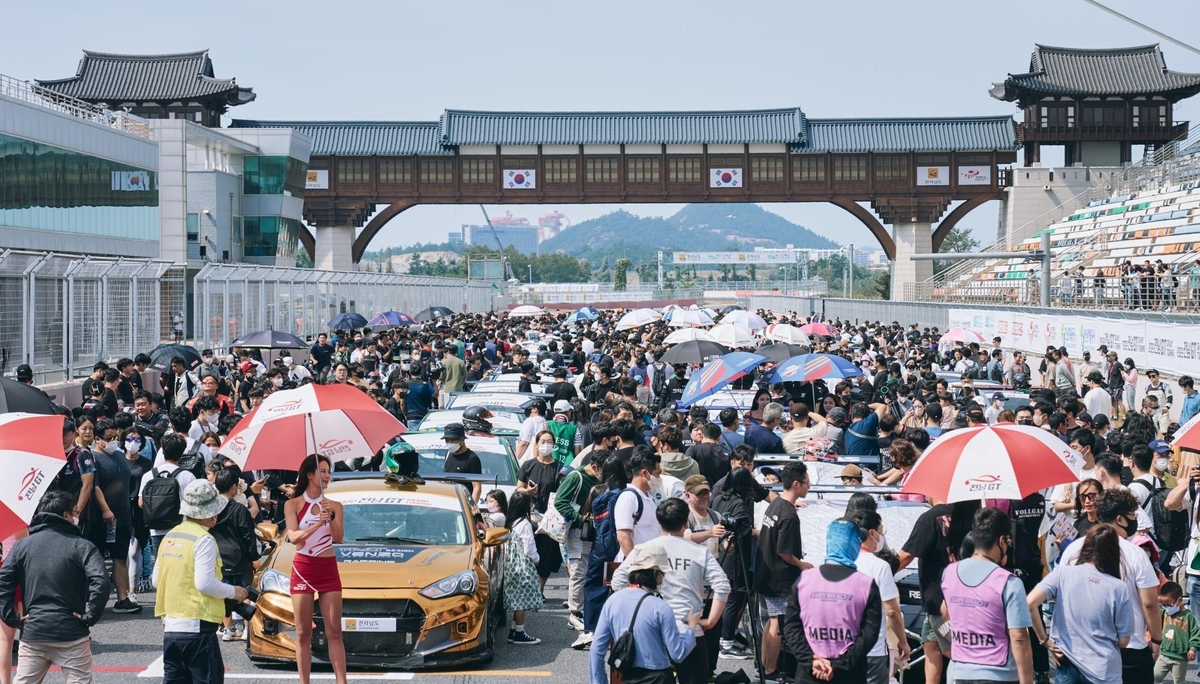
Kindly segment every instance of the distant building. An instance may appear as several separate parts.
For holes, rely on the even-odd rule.
[[[539,242],[551,239],[556,236],[564,230],[570,227],[571,223],[565,214],[558,212],[553,212],[545,215],[538,219],[539,229]]]
[[[539,235],[540,228],[531,224],[528,220],[522,217],[515,217],[507,211],[505,216],[491,218],[491,228],[487,225],[462,225],[462,242],[467,245],[481,245],[495,249],[497,237],[504,248],[512,247],[522,254],[538,253]]]
[[[464,243],[463,232],[460,231],[456,232],[450,232],[448,236],[448,243],[452,245],[460,245]]]

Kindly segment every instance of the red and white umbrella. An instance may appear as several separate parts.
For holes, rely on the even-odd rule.
[[[66,462],[62,439],[63,416],[14,412],[0,414],[0,456],[9,475],[0,479],[0,539],[6,539],[29,525],[43,496]]]
[[[762,332],[764,338],[776,342],[805,346],[811,346],[811,341],[808,335],[798,328],[792,325],[780,323],[775,323],[767,326]]]
[[[1200,413],[1190,419],[1175,432],[1170,445],[1193,451],[1200,451]]]
[[[261,405],[242,419],[221,446],[218,453],[231,459],[244,470],[296,470],[307,455],[316,453],[337,461],[371,457],[394,437],[405,432],[407,428],[359,388],[340,384],[322,385],[310,384],[295,389],[278,391],[265,398]]]
[[[979,333],[973,330],[965,329],[951,329],[944,334],[940,339],[953,342],[961,342],[968,345],[970,342],[981,343],[985,341],[983,336]]]
[[[661,319],[663,315],[651,309],[643,308],[641,309],[636,309],[625,314],[618,322],[615,329],[619,331],[635,329],[655,322]]]
[[[1083,457],[1049,432],[1032,426],[1003,423],[989,426],[956,430],[943,434],[919,457],[901,492],[922,494],[941,501],[952,502],[986,499],[1006,499],[1019,500],[1038,490],[1066,483],[1079,481],[1083,463]]]

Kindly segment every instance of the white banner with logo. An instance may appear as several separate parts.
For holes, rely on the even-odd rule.
[[[329,189],[329,171],[322,169],[311,169],[306,172],[306,178],[305,189]]]
[[[946,186],[950,185],[950,166],[917,166],[917,186]]]
[[[796,252],[787,250],[782,251],[760,252],[673,252],[672,257],[672,264],[737,264],[741,263],[752,264],[768,263],[789,264],[797,263],[798,259]]]
[[[1120,360],[1131,357],[1139,369],[1155,368],[1169,375],[1200,375],[1200,326],[1184,324],[1080,316],[1052,315],[977,309],[949,309],[949,327],[969,329],[979,333],[989,342],[995,336],[1000,336],[1005,349],[1019,349],[1039,358],[1045,353],[1047,346],[1066,347],[1071,358],[1079,359],[1085,350],[1092,352],[1094,360],[1098,360],[1097,350],[1100,344],[1117,353]]]
[[[958,166],[958,185],[991,185],[992,181],[992,170],[990,166]]]

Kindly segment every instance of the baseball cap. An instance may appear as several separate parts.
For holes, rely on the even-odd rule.
[[[863,475],[862,469],[856,465],[851,464],[843,467],[839,473],[838,478],[847,478],[862,479]]]
[[[248,361],[242,363],[240,367],[241,373],[248,373],[254,370],[256,367],[254,363]]]
[[[1146,375],[1149,376],[1153,375],[1154,376],[1158,376],[1159,374],[1158,370],[1154,369],[1149,369],[1146,371]]]
[[[554,402],[553,408],[554,412],[561,413],[568,412],[572,410],[572,406],[568,400],[561,399]]]
[[[1170,446],[1165,440],[1154,440],[1148,445],[1151,450],[1160,454],[1170,452]]]
[[[32,368],[27,364],[21,364],[15,369],[16,377],[19,381],[27,381],[32,380],[33,376]]]
[[[943,416],[943,411],[941,405],[937,403],[928,403],[925,408],[925,413],[926,417],[932,420],[941,422]]]
[[[449,423],[444,427],[443,434],[443,440],[464,440],[466,439],[464,426],[460,423]]]
[[[706,476],[698,474],[689,476],[684,483],[685,492],[693,494],[698,494],[703,491],[712,491]]]
[[[827,419],[838,423],[844,422],[847,418],[847,414],[845,409],[841,407],[835,407],[828,412]]]
[[[1003,401],[1005,398],[1003,393],[999,392],[995,392],[991,398],[994,401]]]

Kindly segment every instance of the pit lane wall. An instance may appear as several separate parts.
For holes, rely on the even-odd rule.
[[[753,309],[760,308],[806,316],[816,313],[827,319],[897,322],[905,326],[916,323],[923,327],[937,326],[941,330],[964,328],[976,331],[989,341],[999,335],[1005,348],[1024,350],[1036,358],[1044,354],[1047,346],[1066,347],[1072,358],[1079,359],[1085,350],[1094,354],[1101,344],[1118,353],[1119,359],[1132,358],[1139,369],[1156,368],[1165,376],[1189,375],[1200,378],[1200,319],[1185,314],[1060,309],[1025,307],[967,307],[933,303],[785,297],[751,297],[747,303]]]

